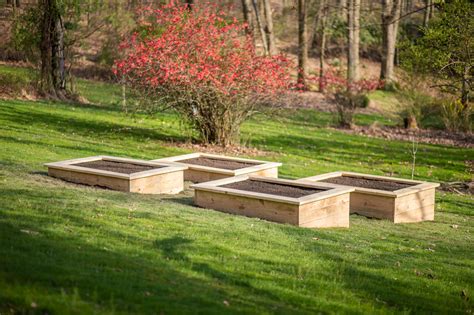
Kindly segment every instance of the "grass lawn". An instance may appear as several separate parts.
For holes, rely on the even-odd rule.
[[[119,88],[101,83],[79,81],[79,89],[94,105],[76,105],[47,102],[17,101],[0,101],[0,314],[19,313],[77,314],[88,313],[194,313],[383,313],[472,313],[474,296],[474,197],[437,192],[436,221],[416,224],[394,225],[384,220],[372,220],[352,214],[350,229],[306,229],[192,207],[191,191],[175,196],[161,196],[129,194],[67,183],[47,177],[42,163],[99,154],[148,159],[188,152],[172,143],[186,140],[190,133],[172,113],[163,113],[151,118],[140,115],[127,116],[119,110]],[[283,162],[281,177],[294,178],[338,170],[349,170],[406,177],[411,175],[411,143],[377,139],[345,134],[330,127],[331,115],[308,110],[282,112],[273,116],[259,116],[244,125],[242,138],[245,143],[264,152],[256,158]],[[474,160],[474,150],[420,144],[417,159],[416,178],[437,181],[471,180],[467,160]],[[356,118],[360,124],[368,124],[381,117],[361,115]]]

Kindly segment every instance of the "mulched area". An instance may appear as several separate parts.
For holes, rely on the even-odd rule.
[[[176,162],[204,166],[223,169],[231,170],[235,170],[244,168],[257,165],[261,163],[246,162],[229,160],[225,159],[219,159],[204,157],[193,158],[184,160],[180,160]]]
[[[340,177],[335,177],[322,180],[320,181],[335,184],[357,187],[373,189],[388,191],[393,191],[405,188],[416,185],[417,184],[412,184],[399,182],[395,182],[386,180],[378,179],[369,179],[357,177],[347,176],[338,176]]]
[[[220,186],[221,187],[236,189],[246,191],[269,194],[280,196],[288,197],[297,198],[325,191],[325,189],[310,188],[308,187],[295,186],[284,184],[266,182],[254,180],[246,180],[238,182],[232,183]]]
[[[103,160],[98,160],[96,161],[84,162],[71,165],[82,167],[114,172],[126,174],[130,174],[165,167],[163,166],[151,166],[132,163],[126,162],[122,162]]]
[[[450,132],[442,130],[421,129],[413,130],[396,127],[384,127],[362,126],[357,126],[353,129],[337,129],[337,130],[351,134],[363,135],[376,138],[381,138],[391,140],[413,141],[413,139],[418,142],[431,144],[451,146],[466,148],[474,148],[474,134],[470,133]]]

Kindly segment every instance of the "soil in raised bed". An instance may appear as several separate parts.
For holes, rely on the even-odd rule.
[[[399,182],[380,179],[370,179],[352,176],[338,176],[340,177],[335,177],[322,180],[319,182],[325,182],[335,184],[357,187],[373,189],[388,191],[394,191],[405,188],[413,186],[418,184],[416,184]]]
[[[230,188],[235,189],[246,191],[269,194],[280,196],[288,197],[297,198],[325,191],[325,189],[311,188],[307,187],[295,186],[285,184],[275,183],[253,180],[243,180],[245,181],[236,182],[219,186],[220,187]]]
[[[164,167],[158,165],[156,166],[144,165],[127,162],[122,162],[103,160],[97,160],[95,161],[85,162],[74,164],[72,165],[83,167],[102,170],[107,171],[128,174],[130,174],[160,168]]]
[[[220,159],[204,157],[199,157],[183,160],[176,161],[182,163],[191,164],[216,168],[224,169],[229,170],[235,170],[244,168],[252,166],[259,165],[260,163],[249,162],[230,160],[224,159]]]

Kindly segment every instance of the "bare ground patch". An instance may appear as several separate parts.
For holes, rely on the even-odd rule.
[[[381,138],[391,140],[412,141],[414,140],[420,143],[451,146],[466,148],[474,148],[474,133],[455,133],[442,130],[422,129],[411,130],[398,127],[385,127],[363,126],[356,126],[352,129],[336,129],[346,133],[366,136],[376,138]]]

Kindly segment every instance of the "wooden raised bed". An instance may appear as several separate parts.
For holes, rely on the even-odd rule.
[[[195,189],[194,203],[200,207],[213,209],[228,213],[260,218],[271,221],[282,223],[287,223],[303,227],[349,227],[349,193],[355,189],[346,187],[328,188],[327,186],[315,183],[305,183],[287,180],[257,176],[244,176],[229,178],[198,184],[190,186]]]
[[[216,180],[224,178],[242,175],[253,175],[278,178],[278,167],[282,165],[281,163],[231,157],[201,153],[193,153],[184,155],[176,156],[153,160],[159,162],[172,162],[181,164],[189,167],[184,173],[184,179],[191,182],[198,183]]]
[[[104,156],[94,156],[85,158],[75,159],[45,164],[48,169],[48,174],[53,177],[76,183],[109,188],[113,190],[149,194],[174,194],[183,191],[183,181],[185,166],[173,165],[163,163],[123,158]]]
[[[434,220],[435,194],[435,189],[440,184],[420,181],[381,176],[370,175],[350,172],[334,172],[301,179],[298,181],[307,182],[319,182],[336,187],[340,186],[349,187],[354,187],[355,191],[351,193],[350,202],[350,211],[364,216],[382,219],[388,219],[396,223],[402,223],[417,222],[429,220]]]

